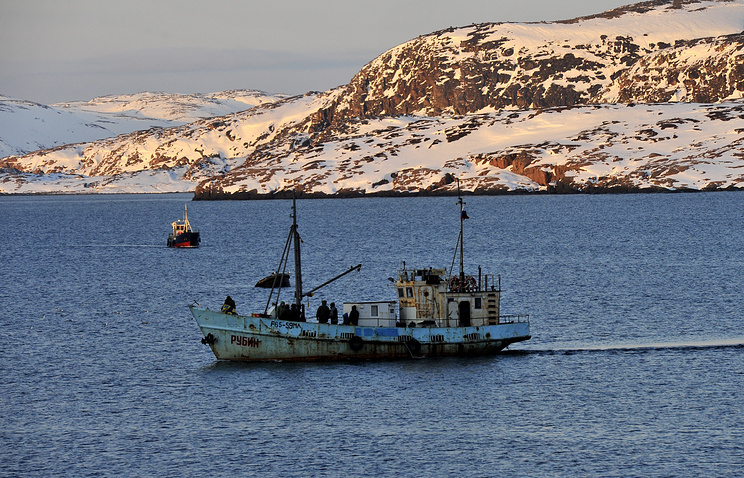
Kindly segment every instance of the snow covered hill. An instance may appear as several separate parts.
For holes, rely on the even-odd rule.
[[[273,145],[252,161],[236,168],[224,177],[202,183],[197,192],[200,197],[252,197],[295,188],[308,195],[341,195],[411,193],[426,192],[430,194],[454,192],[453,177],[459,177],[463,190],[484,193],[511,191],[567,191],[661,189],[716,189],[744,186],[744,100],[722,104],[675,104],[582,106],[452,117],[423,118],[408,116],[358,120],[346,123],[331,135],[332,140],[298,146],[294,138]]]
[[[48,150],[39,151],[20,157],[8,157],[0,160],[0,192],[23,193],[42,192],[79,193],[102,192],[176,192],[193,191],[199,181],[223,175],[244,161],[246,156],[255,152],[262,146],[294,129],[304,130],[313,113],[323,108],[336,93],[313,94],[266,103],[242,112],[220,117],[210,118],[171,128],[151,128],[93,142],[70,145]]]
[[[50,105],[44,105],[0,95],[0,157],[25,154],[42,149],[49,149],[68,144],[88,142],[155,127],[164,128],[190,123],[199,119],[223,115],[248,109],[254,106],[283,99],[286,95],[274,95],[252,90],[232,90],[218,93],[185,95],[162,93],[142,93],[130,95],[116,95],[101,97],[85,102],[73,102]]]
[[[219,119],[205,120],[175,129],[133,134],[101,142],[36,155],[28,173],[16,173],[0,180],[0,189],[10,192],[140,192],[191,191],[200,182],[197,193],[200,198],[251,198],[295,190],[306,196],[412,193],[438,194],[453,190],[453,176],[460,178],[462,189],[482,193],[513,191],[580,191],[604,189],[625,191],[646,188],[683,189],[718,189],[744,186],[744,99],[718,104],[593,105],[539,110],[512,111],[453,117],[385,117],[348,121],[325,131],[323,140],[306,132],[308,115],[334,99],[333,93],[301,97]],[[5,167],[16,167],[11,160]]]
[[[475,25],[422,36],[382,54],[361,70],[349,84],[330,91],[289,98],[276,97],[245,110],[165,128],[160,126],[97,140],[0,159],[0,193],[56,192],[62,193],[195,191],[198,198],[279,196],[295,189],[308,196],[330,195],[451,193],[457,176],[463,189],[487,194],[509,191],[561,191],[664,189],[719,189],[744,187],[744,37],[744,1],[654,0],[593,16],[555,23]],[[158,121],[187,121],[205,110],[220,114],[223,100],[230,109],[242,94],[216,99],[217,107],[199,98],[184,97],[162,101],[144,94],[136,98],[118,97],[69,106],[79,114],[126,115],[129,119],[155,116]],[[58,104],[49,117],[64,110]]]
[[[184,124],[210,117],[221,116],[245,110],[266,103],[271,103],[287,97],[289,95],[271,94],[255,90],[228,90],[228,91],[206,94],[190,94],[154,93],[146,92],[129,95],[114,95],[96,98],[86,102],[74,102],[52,105],[54,107],[89,112],[104,113],[137,118],[153,118],[178,122]]]

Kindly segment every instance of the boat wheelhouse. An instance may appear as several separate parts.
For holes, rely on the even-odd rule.
[[[504,319],[500,314],[500,276],[482,275],[480,271],[477,277],[466,275],[462,282],[458,275],[449,275],[445,269],[407,269],[404,262],[403,269],[398,271],[395,283],[399,300],[400,322],[410,327],[430,326],[443,327],[459,327],[497,325]]]

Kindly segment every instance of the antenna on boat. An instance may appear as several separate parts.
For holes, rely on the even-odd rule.
[[[464,205],[465,203],[462,198],[460,190],[460,182],[458,177],[457,182],[458,202],[460,209],[460,230],[459,243],[460,254],[459,275],[460,283],[464,284],[465,277],[464,270],[464,242],[463,225],[464,219],[468,218],[467,214],[464,209]]]

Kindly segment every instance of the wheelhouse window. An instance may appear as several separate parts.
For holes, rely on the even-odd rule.
[[[482,307],[482,298],[477,297],[475,298],[474,307],[476,309],[481,309]]]
[[[398,288],[398,292],[399,298],[403,298],[404,296],[404,292],[403,288]]]
[[[378,305],[371,305],[371,309],[370,313],[372,317],[376,317],[379,316],[379,309]]]
[[[407,297],[410,298],[414,297],[413,290],[413,288],[411,287],[407,287],[406,289]]]

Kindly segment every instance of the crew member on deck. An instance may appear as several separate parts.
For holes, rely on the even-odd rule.
[[[351,325],[358,326],[359,320],[359,313],[356,307],[356,305],[353,305],[351,311],[349,315],[349,321]]]
[[[236,305],[233,299],[228,295],[226,298],[224,303],[221,309],[222,312],[226,314],[236,315]]]
[[[330,323],[333,324],[338,324],[338,311],[336,307],[334,302],[333,301],[330,305],[330,310],[329,308],[330,316]]]
[[[297,322],[301,321],[305,321],[303,317],[301,317],[301,312],[300,310],[295,303],[292,303],[290,307],[290,316],[292,321],[297,321]]]
[[[316,314],[317,319],[319,323],[323,324],[327,324],[330,317],[330,310],[327,304],[327,300],[322,300],[321,304],[318,308]]]
[[[290,309],[288,305],[283,301],[282,300],[277,309],[277,317],[281,320],[291,320],[290,313]]]

